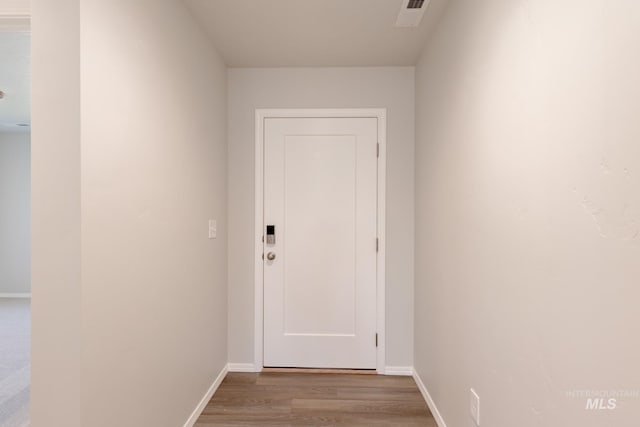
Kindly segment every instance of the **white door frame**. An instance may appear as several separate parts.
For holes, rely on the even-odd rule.
[[[255,249],[254,257],[255,261],[255,306],[254,339],[254,368],[258,373],[263,367],[264,298],[263,287],[263,231],[264,154],[264,123],[266,118],[377,118],[379,151],[378,164],[377,193],[377,226],[379,245],[377,254],[376,313],[376,328],[378,336],[377,359],[376,365],[378,374],[385,374],[385,245],[386,170],[386,109],[382,108],[374,109],[256,109],[255,116]]]

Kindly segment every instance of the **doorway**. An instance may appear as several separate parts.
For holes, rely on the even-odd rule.
[[[0,427],[23,427],[29,425],[31,342],[31,169],[30,98],[30,32],[24,26],[24,18],[0,16]]]
[[[381,109],[354,110],[256,110],[256,367],[285,367],[375,369],[384,372],[384,251],[385,111]]]

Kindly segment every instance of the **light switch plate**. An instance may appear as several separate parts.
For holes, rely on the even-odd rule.
[[[217,221],[212,219],[213,220],[209,220],[209,231],[208,235],[209,239],[216,239],[217,237]]]
[[[481,425],[480,424],[480,420],[479,418],[480,412],[480,400],[478,394],[472,389],[470,389],[470,413],[477,426]]]

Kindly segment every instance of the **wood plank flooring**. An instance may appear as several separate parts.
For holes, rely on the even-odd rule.
[[[324,373],[302,373],[271,372],[267,373],[229,373],[197,421],[195,427],[228,426],[413,426],[433,427],[437,426],[413,379],[409,377]]]

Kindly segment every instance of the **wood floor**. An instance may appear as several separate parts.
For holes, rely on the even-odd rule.
[[[229,373],[197,421],[195,427],[226,426],[393,426],[415,426],[438,427],[435,422],[413,379],[409,377],[321,373],[278,373]]]

